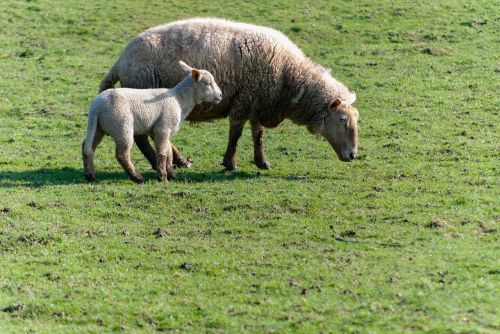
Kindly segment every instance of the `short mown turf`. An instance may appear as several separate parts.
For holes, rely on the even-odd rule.
[[[217,333],[387,333],[391,332],[492,333],[500,331],[499,301],[499,194],[498,57],[499,5],[494,1],[294,1],[127,1],[0,1],[0,333],[139,333],[168,332]],[[147,180],[144,185],[132,184],[114,158],[114,143],[107,137],[95,154],[98,183],[88,184],[83,177],[80,146],[86,130],[86,113],[100,82],[129,40],[148,27],[192,16],[213,16],[266,25],[283,31],[316,62],[332,69],[333,75],[357,92],[360,115],[360,158],[351,164],[340,162],[328,144],[307,133],[306,129],[288,122],[265,133],[265,148],[273,170],[260,172],[252,163],[253,154],[249,128],[245,129],[238,148],[239,170],[228,174],[220,165],[227,141],[228,120],[185,125],[172,141],[194,161],[193,168],[178,170],[178,180],[167,184],[159,183],[136,147],[132,157]]]

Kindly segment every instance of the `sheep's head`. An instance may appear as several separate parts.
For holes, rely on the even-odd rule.
[[[336,98],[329,102],[327,106],[328,111],[320,130],[320,134],[326,139],[335,151],[340,160],[345,161],[350,161],[354,160],[357,154],[358,134],[358,129],[357,124],[359,116],[358,110],[351,105],[355,100],[355,95],[353,92],[349,99],[344,101],[339,98]]]
[[[218,104],[222,99],[222,93],[213,76],[210,72],[200,69],[196,69],[191,67],[182,61],[179,61],[179,63],[184,72],[186,76],[189,75],[192,77],[193,83],[193,92],[196,104],[206,102]]]

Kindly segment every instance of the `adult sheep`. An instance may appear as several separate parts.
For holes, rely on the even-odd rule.
[[[174,87],[184,76],[177,64],[180,58],[196,67],[206,69],[213,74],[224,95],[223,100],[216,106],[206,104],[196,107],[187,119],[191,121],[204,121],[218,118],[229,117],[230,127],[228,145],[222,163],[229,171],[237,168],[235,156],[237,143],[246,121],[250,121],[254,147],[254,162],[261,169],[270,169],[263,148],[263,137],[264,127],[276,127],[286,118],[297,124],[305,125],[310,132],[322,135],[329,143],[342,161],[351,161],[356,157],[358,133],[357,128],[358,112],[352,105],[356,97],[347,87],[330,75],[329,71],[307,58],[300,49],[283,34],[270,28],[218,19],[206,18],[193,18],[155,27],[138,35],[127,45],[118,60],[101,82],[100,91],[113,87],[118,80],[122,87],[139,88],[151,88]],[[146,135],[133,138],[154,169],[156,166],[156,157]],[[188,166],[188,162],[174,146],[174,163],[179,166]]]

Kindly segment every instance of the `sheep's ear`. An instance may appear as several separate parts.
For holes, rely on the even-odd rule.
[[[329,110],[331,111],[335,109],[336,108],[341,105],[342,101],[340,98],[336,98],[336,99],[332,101],[329,105]]]
[[[200,81],[202,77],[202,73],[198,70],[196,69],[192,69],[191,71],[193,79],[196,81]]]
[[[192,69],[191,67],[181,60],[179,60],[179,64],[182,69],[186,75],[187,74],[190,73]]]
[[[353,104],[356,100],[356,96],[355,92],[350,92],[348,99],[345,101],[349,104]]]

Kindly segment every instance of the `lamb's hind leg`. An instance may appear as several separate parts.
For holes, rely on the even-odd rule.
[[[130,142],[122,143],[124,142],[116,142],[116,157],[118,161],[130,178],[132,180],[137,183],[143,183],[144,179],[137,170],[131,160],[130,153],[133,142],[131,139]]]
[[[93,158],[95,150],[98,145],[102,140],[104,136],[104,132],[98,127],[97,128],[93,140],[92,149],[89,153],[85,151],[85,140],[83,141],[82,146],[82,153],[84,169],[84,174],[85,178],[89,181],[95,181],[96,178],[95,173],[95,168],[93,162]]]
[[[271,167],[267,160],[264,152],[263,143],[263,136],[264,128],[258,121],[250,120],[254,147],[254,162],[258,168],[263,169],[271,169]]]
[[[222,165],[226,167],[230,171],[237,169],[236,157],[236,153],[237,143],[242,133],[246,120],[241,121],[230,118],[230,125],[228,145],[225,153]]]

